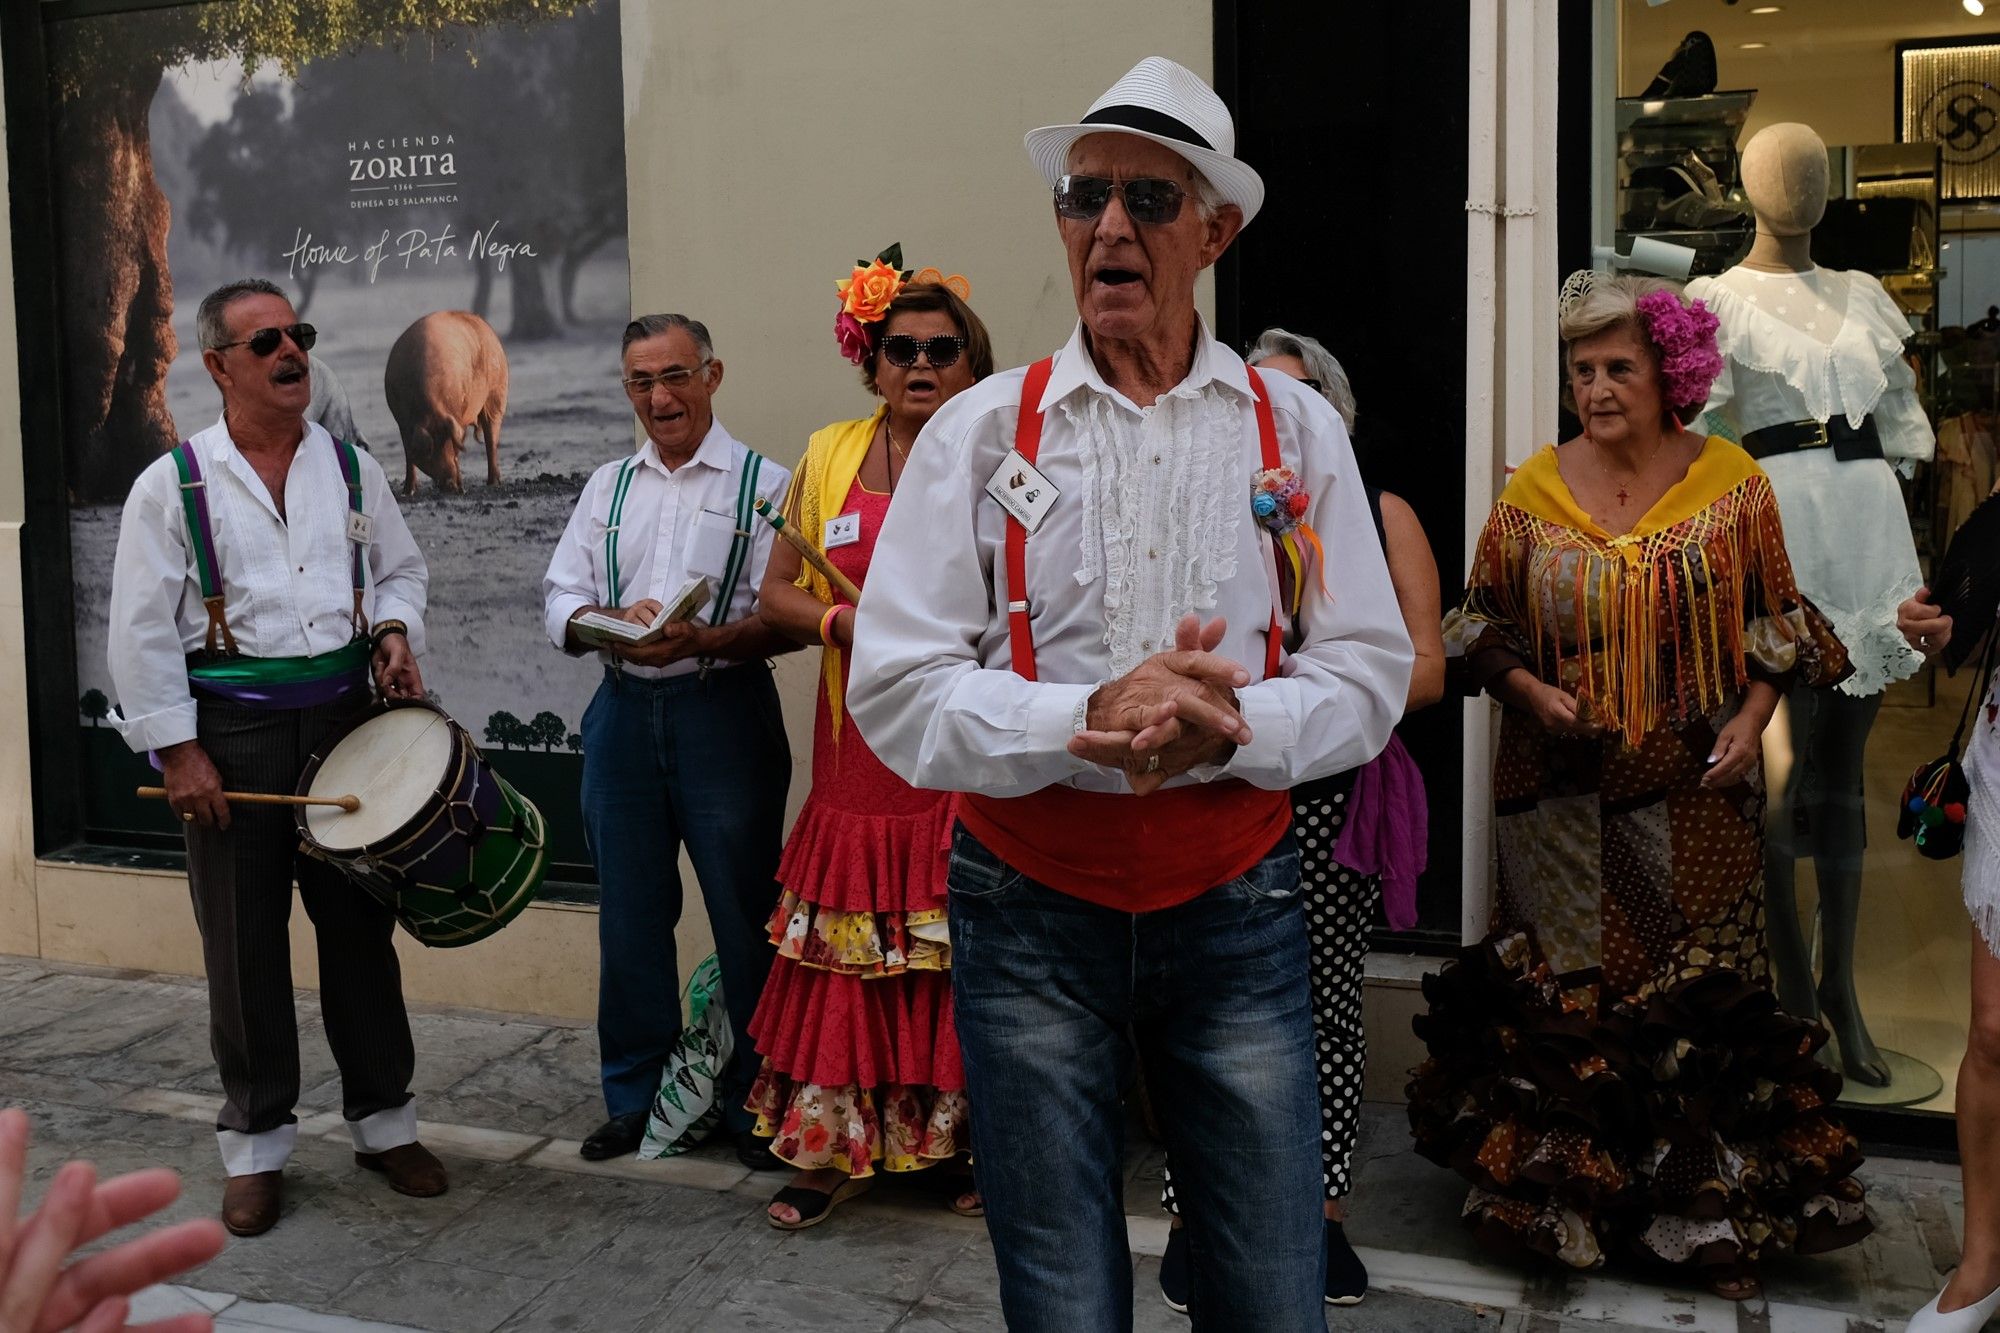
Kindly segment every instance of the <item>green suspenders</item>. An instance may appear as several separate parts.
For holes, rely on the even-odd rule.
[[[755,520],[758,480],[764,460],[757,452],[746,449],[735,513],[735,533],[708,623],[716,627],[725,622],[737,588],[749,564]],[[605,563],[610,609],[621,608],[625,582],[617,551],[624,508],[634,478],[642,462],[637,453],[622,464],[615,475],[605,535]]]

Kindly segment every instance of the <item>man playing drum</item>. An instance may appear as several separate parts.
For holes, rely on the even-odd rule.
[[[360,1166],[383,1173],[397,1192],[425,1198],[447,1190],[445,1168],[418,1142],[410,1085],[415,1060],[388,909],[325,863],[303,857],[289,807],[228,805],[223,790],[292,793],[312,752],[370,703],[369,674],[388,700],[423,697],[417,662],[428,574],[376,461],[303,418],[312,394],[308,354],[317,336],[273,283],[251,278],[220,287],[201,302],[196,322],[205,365],[223,396],[223,418],[151,465],[138,478],[124,508],[111,591],[109,665],[127,743],[157,757],[171,807],[185,827],[188,873],[210,991],[212,1044],[226,1096],[216,1131],[228,1177],[221,1212],[228,1230],[247,1237],[270,1229],[282,1209],[282,1170],[295,1142],[300,1072],[287,931],[294,877],[317,934],[323,1025],[341,1076],[343,1108]]]
[[[683,899],[678,857],[685,844],[707,907],[734,1044],[730,1065],[717,1076],[717,1094],[739,1157],[754,1169],[784,1169],[755,1135],[744,1103],[760,1063],[747,1030],[774,956],[765,929],[774,907],[791,762],[777,691],[766,659],[799,646],[761,623],[756,602],[774,535],[753,509],[759,499],[781,505],[790,472],[745,447],[716,419],[711,401],[725,374],[705,325],[682,314],[654,314],[634,320],[623,333],[620,377],[646,439],[636,452],[599,468],[586,485],[544,577],[545,628],[554,645],[574,654],[588,650],[575,622],[594,613],[651,624],[696,581],[707,595],[694,618],[669,621],[653,642],[601,651],[605,677],[582,720],[584,824],[600,880],[600,1069],[608,1119],[581,1144],[581,1156],[598,1161],[635,1152],[681,1024],[675,934]]]

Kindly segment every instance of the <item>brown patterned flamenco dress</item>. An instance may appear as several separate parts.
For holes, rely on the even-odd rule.
[[[913,788],[880,763],[851,722],[836,726],[834,702],[823,678],[818,697],[811,790],[784,849],[778,876],[783,892],[769,927],[778,953],[749,1029],[764,1060],[746,1103],[776,1156],[799,1169],[836,1169],[852,1177],[917,1170],[954,1157],[969,1144],[964,1076],[953,1020],[945,910],[952,795]],[[860,513],[861,540],[826,551],[829,561],[860,587],[890,498],[854,482],[838,513]]]
[[[1761,764],[1730,789],[1703,789],[1704,762],[1749,681],[1832,683],[1846,674],[1846,652],[1794,586],[1769,481],[1741,449],[1712,437],[1685,477],[1627,534],[1612,538],[1575,505],[1548,447],[1517,472],[1484,528],[1463,607],[1447,619],[1447,646],[1474,689],[1514,665],[1566,690],[1605,732],[1590,738],[1552,737],[1522,712],[1504,712],[1493,778],[1500,881],[1490,935],[1425,982],[1429,1011],[1415,1022],[1430,1054],[1410,1083],[1410,1118],[1418,1150],[1472,1182],[1463,1217],[1484,1241],[1591,1269],[1616,1252],[1727,1275],[1776,1252],[1816,1253],[1856,1242],[1868,1233],[1856,1140],[1830,1114],[1840,1078],[1813,1058],[1826,1033],[1780,1011],[1772,992],[1763,921]]]

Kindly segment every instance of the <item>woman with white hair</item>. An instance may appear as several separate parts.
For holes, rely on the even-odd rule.
[[[1503,704],[1493,783],[1499,874],[1490,935],[1424,982],[1429,1011],[1415,1021],[1430,1053],[1410,1084],[1410,1117],[1418,1151],[1469,1180],[1464,1220],[1483,1241],[1585,1270],[1629,1254],[1684,1269],[1730,1300],[1758,1294],[1758,1263],[1773,1252],[1815,1253],[1856,1242],[1868,1233],[1856,1140],[1830,1113],[1840,1078],[1813,1058],[1825,1031],[1779,1009],[1764,918],[1761,734],[1786,687],[1837,682],[1849,669],[1846,651],[1796,586],[1770,481],[1742,448],[1686,429],[1722,368],[1712,314],[1657,278],[1587,276],[1567,287],[1560,326],[1569,395],[1583,432],[1522,464],[1495,505],[1473,555],[1465,599],[1444,630],[1463,683]]]
[[[1370,765],[1293,788],[1294,833],[1301,852],[1316,1040],[1319,1054],[1325,1232],[1325,1300],[1332,1305],[1356,1305],[1366,1293],[1369,1275],[1344,1234],[1344,1196],[1350,1191],[1350,1163],[1356,1147],[1367,1053],[1363,1008],[1363,975],[1376,903],[1382,901],[1391,928],[1408,929],[1416,924],[1415,885],[1426,858],[1427,812],[1421,775],[1401,741],[1392,735],[1388,746]],[[1437,566],[1421,524],[1406,501],[1368,485],[1367,494],[1395,594],[1416,655],[1404,712],[1425,708],[1442,697],[1445,673]],[[1351,433],[1357,413],[1347,374],[1320,341],[1273,327],[1264,332],[1244,358],[1248,364],[1298,379],[1327,399]],[[1176,1310],[1186,1307],[1187,1243],[1170,1169],[1163,1181],[1163,1202],[1175,1221],[1161,1269],[1162,1296]]]

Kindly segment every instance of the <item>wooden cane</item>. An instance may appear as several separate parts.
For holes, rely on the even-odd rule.
[[[360,810],[361,802],[357,796],[349,794],[331,797],[307,797],[292,795],[225,791],[221,795],[230,802],[240,803],[298,806],[334,806],[350,813]],[[166,788],[143,786],[137,789],[137,795],[142,798],[155,799],[166,799],[168,795]]]
[[[858,604],[861,593],[857,587],[825,559],[823,555],[793,529],[767,499],[759,498],[755,503],[755,511],[767,521],[781,537],[797,550],[801,557],[817,571],[852,604]]]

